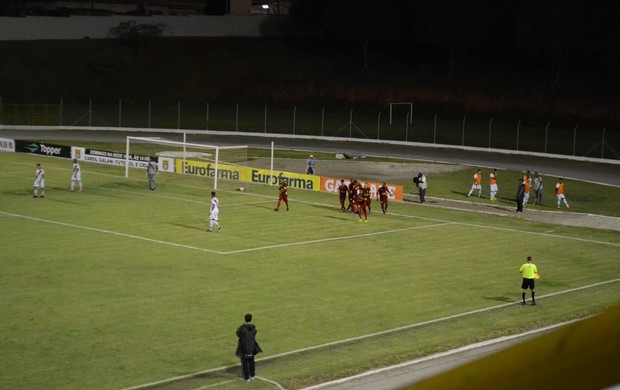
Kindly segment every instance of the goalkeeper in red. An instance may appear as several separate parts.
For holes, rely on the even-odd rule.
[[[277,203],[277,207],[273,210],[275,211],[279,211],[280,205],[282,201],[284,201],[286,205],[286,211],[289,211],[289,207],[287,189],[287,185],[285,180],[280,181],[279,190],[279,198]]]
[[[532,263],[531,255],[527,257],[527,262],[520,267],[519,272],[523,275],[522,286],[522,305],[526,305],[526,298],[527,289],[531,290],[532,305],[536,305],[535,298],[535,279],[538,275],[538,273],[536,265]]]

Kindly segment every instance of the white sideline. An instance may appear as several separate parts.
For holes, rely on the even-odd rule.
[[[369,371],[348,377],[335,380],[304,388],[301,390],[316,390],[328,386],[344,383],[353,380],[396,369],[448,356],[455,354],[472,350],[483,347],[492,345],[519,338],[544,332],[565,326],[577,322],[584,320],[582,318],[572,320],[525,332],[508,336],[505,336],[469,345],[451,350],[420,358],[398,364]]]
[[[340,340],[286,352],[261,358],[255,361],[264,361],[301,353],[322,348],[351,342],[365,339],[409,329],[420,327],[431,324],[494,310],[504,308],[513,305],[517,305],[520,301],[506,303],[444,317],[403,326],[369,334]],[[123,389],[124,390],[137,390],[149,387],[160,385],[214,372],[226,370],[232,368],[239,367],[235,364],[206,370],[162,380],[155,382],[139,385]],[[578,291],[616,282],[620,282],[620,279],[614,279],[561,291],[545,295],[537,296],[538,300],[554,296]]]
[[[152,242],[160,244],[184,248],[186,249],[197,250],[210,253],[221,254],[225,254],[227,253],[218,251],[181,244],[144,237],[123,233],[102,229],[55,221],[39,218],[17,214],[0,211],[0,215],[26,219],[41,222],[53,224],[68,227],[82,229],[101,233],[119,236],[129,238]]]

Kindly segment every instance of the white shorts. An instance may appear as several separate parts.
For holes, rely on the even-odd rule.
[[[498,191],[498,187],[497,184],[490,184],[490,191],[492,192],[496,192]]]
[[[217,221],[218,221],[219,215],[219,210],[215,210],[210,212],[210,217],[209,215],[210,220]]]
[[[565,198],[564,194],[557,194],[557,199],[558,201],[565,200]]]
[[[81,172],[77,172],[79,173],[74,173],[72,176],[72,181],[81,181]]]
[[[474,190],[481,190],[481,185],[479,184],[473,184],[471,189]]]
[[[39,178],[41,179],[36,179],[34,182],[34,187],[43,188],[44,188],[45,184],[45,179],[43,178]]]

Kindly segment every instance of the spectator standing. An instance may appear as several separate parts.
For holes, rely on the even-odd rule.
[[[315,170],[314,166],[315,162],[314,157],[313,155],[310,155],[306,162],[306,174],[313,175],[315,174]]]
[[[255,379],[255,356],[262,351],[256,339],[257,330],[254,324],[252,324],[252,314],[249,313],[244,316],[245,323],[237,328],[236,333],[238,340],[238,345],[236,351],[236,356],[240,358],[242,369],[243,381],[246,382]]]
[[[519,179],[519,184],[518,189],[516,195],[516,205],[517,207],[516,212],[523,212],[523,202],[525,194],[525,186],[523,178]]]
[[[420,202],[421,204],[425,203],[425,197],[427,186],[427,181],[426,177],[422,173],[418,173],[417,179],[418,178],[417,184],[419,192]]]
[[[565,197],[564,190],[564,186],[563,179],[559,178],[555,188],[555,190],[557,198],[557,208],[560,208],[561,204],[562,201],[568,209],[570,207]]]
[[[543,190],[543,180],[541,176],[540,176],[538,172],[535,172],[534,186],[535,200],[535,205],[541,205]]]

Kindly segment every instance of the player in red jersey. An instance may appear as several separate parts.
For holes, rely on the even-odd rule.
[[[362,185],[358,182],[356,180],[353,190],[352,212],[355,213],[359,213],[359,210],[360,200],[363,199],[362,189]]]
[[[387,212],[388,204],[388,195],[391,195],[391,193],[386,185],[386,183],[383,183],[381,187],[377,190],[377,200],[379,200],[381,205],[382,212],[385,214]]]
[[[277,206],[274,210],[279,212],[281,201],[284,201],[286,205],[286,211],[289,211],[289,207],[287,191],[287,186],[286,181],[282,180],[280,183],[279,188],[279,197],[278,201]]]
[[[371,201],[372,203],[371,194],[371,189],[367,181],[366,183],[365,181],[362,192],[364,200],[365,200],[368,211],[368,214],[372,213],[371,212]]]
[[[351,179],[350,183],[348,187],[348,199],[349,203],[346,210],[351,210],[351,212],[356,213],[356,203],[354,197],[355,199],[355,190],[357,185],[357,181],[355,179]]]
[[[344,203],[347,197],[348,191],[348,187],[345,183],[344,179],[342,179],[340,184],[338,188],[339,194],[339,198],[341,207],[341,211],[346,211],[346,209]]]
[[[357,209],[357,213],[359,217],[359,221],[358,222],[362,223],[362,215],[364,215],[364,222],[367,223],[368,221],[367,202],[364,196],[364,187],[363,189],[361,185],[358,188],[358,196],[356,197]]]

